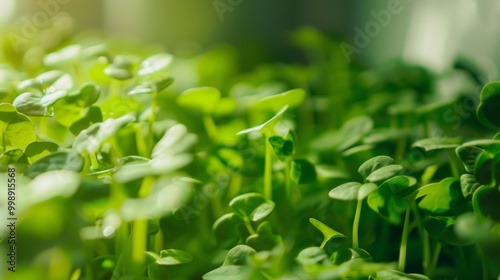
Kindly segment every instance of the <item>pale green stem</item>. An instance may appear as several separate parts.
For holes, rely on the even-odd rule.
[[[217,128],[215,123],[213,119],[209,114],[204,114],[202,120],[203,120],[203,124],[208,135],[210,139],[215,140],[217,136]]]
[[[91,153],[90,156],[91,167],[93,171],[95,171],[99,169],[99,166],[97,158],[96,153]]]
[[[149,123],[149,135],[148,133],[149,139],[149,145],[150,149],[149,149],[151,152],[154,145],[154,123],[156,120],[156,109],[158,101],[158,94],[155,90],[152,95],[151,113]]]
[[[251,223],[247,217],[244,218],[244,223],[246,227],[250,234],[256,234],[256,233],[251,224]]]
[[[358,231],[359,233],[359,225],[361,214],[363,200],[358,200],[357,203],[353,224],[353,230],[352,235],[353,241],[352,239],[353,244],[353,248],[355,249],[359,248]]]
[[[409,231],[409,226],[411,207],[411,203],[408,203],[408,206],[406,211],[403,229],[402,238],[400,248],[398,265],[398,269],[399,271],[404,272],[406,262],[407,248],[408,239]]]
[[[265,162],[264,183],[264,195],[266,199],[271,200],[272,200],[272,147],[268,140],[268,137],[265,137],[266,146],[265,147]]]

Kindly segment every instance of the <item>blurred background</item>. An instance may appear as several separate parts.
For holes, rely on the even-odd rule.
[[[290,33],[303,25],[311,26],[356,48],[352,57],[370,66],[376,66],[396,57],[420,64],[438,72],[448,68],[459,55],[470,58],[488,74],[487,80],[496,79],[500,56],[495,50],[499,47],[500,3],[494,0],[444,0],[440,1],[424,0],[419,1],[405,0],[383,1],[307,0],[186,0],[182,1],[170,0],[89,0],[85,1],[69,0],[0,0],[0,21],[3,25],[7,23],[39,20],[43,24],[43,11],[51,17],[64,11],[74,18],[75,27],[80,30],[94,29],[138,39],[147,43],[161,43],[172,51],[195,47],[204,49],[216,43],[228,43],[237,47],[247,61],[243,61],[243,66],[250,68],[258,62],[292,60],[302,59],[290,46]],[[391,4],[394,11],[388,9]],[[387,10],[391,15],[387,19]],[[246,53],[253,54],[249,58]]]

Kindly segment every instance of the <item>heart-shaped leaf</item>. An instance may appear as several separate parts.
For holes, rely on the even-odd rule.
[[[13,105],[5,103],[1,103],[0,106],[0,134],[3,135],[3,145],[7,150],[13,148],[19,148],[23,150],[31,143],[36,140],[36,132],[35,127],[28,117],[23,114],[19,113]]]
[[[251,247],[250,247],[246,245],[237,245],[228,252],[226,256],[224,261],[223,266],[228,266],[232,265],[241,266],[245,265],[247,262],[247,258],[257,253],[257,251]]]
[[[359,167],[358,172],[365,179],[372,173],[377,170],[381,168],[386,166],[391,165],[395,162],[394,161],[391,157],[385,156],[377,156],[366,161]]]
[[[141,76],[153,75],[166,68],[170,65],[173,60],[173,56],[171,54],[165,53],[159,53],[147,58],[142,62],[138,71],[138,74]]]
[[[239,216],[243,218],[247,218],[254,222],[260,221],[264,219],[269,216],[272,212],[274,208],[274,202],[267,200],[261,195],[257,193],[246,193],[248,194],[243,194],[236,197],[230,201],[229,205]]]
[[[279,160],[283,162],[288,159],[294,154],[295,150],[295,145],[292,139],[286,139],[280,136],[271,136],[268,140],[273,148],[274,151]]]
[[[500,203],[497,202],[500,201],[500,192],[497,188],[488,186],[482,186],[477,189],[473,196],[472,202],[473,202],[474,211],[478,214],[480,214],[485,217],[489,217],[491,219],[495,221],[500,221]]]
[[[406,197],[406,194],[417,182],[415,178],[408,176],[402,176],[400,175],[387,180],[383,183],[373,192],[369,195],[367,200],[369,207],[393,224],[400,224],[402,220],[401,214],[406,211],[408,204]]]
[[[459,158],[462,162],[467,172],[471,172],[471,174],[474,170],[474,167],[478,157],[483,151],[484,150],[480,148],[475,146],[461,146],[457,148],[456,149],[456,153]]]
[[[322,248],[318,247],[308,247],[310,248],[303,249],[298,255],[296,259],[296,260],[299,264],[303,266],[307,266],[317,264],[328,263],[328,256],[324,250]]]
[[[500,82],[490,82],[483,87],[480,97],[480,104],[478,105],[476,113],[479,120],[485,125],[489,127],[496,128],[500,128],[500,121],[498,117],[498,113],[500,109]]]
[[[56,67],[62,65],[67,65],[73,63],[78,60],[81,54],[82,50],[82,46],[78,45],[70,45],[56,52],[48,54],[44,59],[44,64],[48,67]]]
[[[25,114],[29,116],[51,116],[52,112],[42,105],[41,101],[42,97],[41,93],[31,92],[26,92],[19,95],[13,102],[14,107],[16,108],[18,112]]]
[[[223,248],[228,249],[234,246],[238,243],[241,238],[238,229],[238,224],[243,224],[243,220],[239,216],[234,213],[228,213],[219,218],[213,225],[212,229],[218,244]]]
[[[329,197],[333,199],[347,201],[359,201],[364,199],[377,188],[377,185],[373,183],[367,183],[363,184],[355,182],[350,182],[341,185],[333,189],[329,193]]]
[[[379,168],[370,174],[370,175],[366,177],[366,181],[371,182],[380,182],[388,179],[400,173],[403,169],[403,167],[399,165],[390,165]]]
[[[467,203],[462,194],[461,188],[459,180],[449,177],[451,178],[446,178],[441,181],[433,188],[432,192],[430,192],[418,203],[419,207],[428,213],[434,215],[440,216],[451,215],[463,212],[467,209]]]
[[[157,79],[150,81],[144,82],[140,84],[128,91],[128,95],[152,94],[156,92],[161,92],[174,82],[174,79],[170,77],[162,77],[164,78]]]
[[[316,181],[317,175],[316,170],[313,164],[307,160],[305,159],[294,159],[291,163],[291,169],[290,176],[293,181],[298,184],[307,184]]]
[[[462,174],[460,178],[460,182],[462,193],[464,197],[465,198],[470,201],[472,199],[473,195],[478,188],[482,186],[481,183],[477,182],[477,181],[474,175],[468,174]]]
[[[246,240],[246,244],[258,251],[269,251],[276,247],[277,245],[282,243],[281,237],[273,233],[271,224],[265,220],[257,229],[257,233],[249,236]]]

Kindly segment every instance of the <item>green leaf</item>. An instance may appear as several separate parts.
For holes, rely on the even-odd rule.
[[[369,195],[367,201],[370,208],[393,224],[400,224],[402,220],[401,214],[406,211],[408,204],[405,194],[417,183],[416,179],[412,177],[400,175],[387,180],[383,183],[373,192]]]
[[[459,158],[462,162],[467,172],[472,172],[474,171],[474,167],[477,160],[477,159],[483,151],[484,150],[480,148],[475,146],[461,146],[457,148],[456,149],[456,153]]]
[[[428,138],[426,139],[422,139],[412,144],[413,149],[414,148],[420,148],[426,151],[427,152],[438,150],[450,149],[454,149],[458,147],[459,146],[460,138]]]
[[[263,280],[267,279],[260,274],[255,273],[252,268],[245,266],[226,265],[228,266],[222,266],[203,275],[203,280],[232,280],[236,279],[247,280]]]
[[[207,114],[212,114],[217,104],[221,98],[221,94],[219,90],[215,88],[211,87],[199,87],[186,90],[177,97],[177,104],[182,107],[202,113]]]
[[[242,266],[246,264],[247,262],[247,258],[257,253],[257,251],[251,247],[250,247],[246,245],[237,245],[228,252],[226,256],[224,261],[223,266],[232,266],[230,265]]]
[[[257,193],[248,193],[237,196],[230,201],[229,205],[239,216],[243,218],[247,218],[254,222],[260,221],[264,219],[269,216],[272,212],[274,208],[274,202],[267,200],[261,195]]]
[[[92,83],[85,83],[76,91],[72,92],[68,94],[66,99],[68,103],[74,104],[74,105],[85,108],[90,106],[97,102],[101,94],[101,90],[99,86]]]
[[[79,172],[83,170],[84,161],[82,157],[75,153],[70,152],[58,151],[50,154],[40,159],[33,164],[24,174],[28,177],[33,178],[39,175],[48,171],[55,170],[66,170],[70,171]]]
[[[441,181],[433,188],[432,192],[429,192],[418,204],[420,208],[430,214],[435,215],[451,215],[459,213],[465,211],[467,207],[467,203],[462,194],[461,188],[459,180],[455,178],[449,177],[451,178],[446,178]]]
[[[113,62],[104,69],[104,73],[110,77],[119,80],[126,80],[130,79],[134,76],[133,72],[133,68],[135,63],[136,57],[132,56],[124,55],[117,55],[113,60]]]
[[[469,201],[472,199],[473,195],[478,188],[482,186],[481,183],[477,182],[477,181],[474,175],[468,174],[462,174],[460,178],[460,182],[462,193],[465,199]]]
[[[371,174],[375,171],[383,167],[390,165],[394,163],[394,161],[391,157],[385,156],[377,156],[366,161],[359,167],[358,172],[361,176],[365,179]]]
[[[280,236],[273,233],[271,224],[265,220],[257,229],[257,233],[249,236],[246,240],[246,244],[258,251],[269,251],[276,247],[277,245],[282,243],[282,240]]]
[[[44,61],[44,65],[48,67],[54,67],[62,65],[67,65],[76,61],[77,61],[80,56],[82,51],[82,47],[79,45],[71,45],[62,49],[57,52],[51,53],[45,56]]]
[[[131,115],[126,115],[122,117],[117,119],[108,119],[101,123],[97,123],[82,131],[75,139],[73,143],[73,148],[79,153],[87,152],[90,153],[94,153],[98,151],[102,143],[113,136],[119,129],[134,121],[135,117]]]
[[[194,157],[186,151],[197,141],[197,137],[194,134],[188,133],[187,129],[184,125],[176,124],[166,131],[164,135],[152,150],[152,159],[146,163],[142,162],[138,163],[134,162],[124,165],[115,173],[114,178],[119,182],[126,182],[152,175],[160,175],[172,172],[183,167],[191,162]]]
[[[298,184],[307,184],[316,181],[317,175],[314,165],[307,160],[305,159],[294,159],[291,163],[291,169],[290,176],[293,181]]]
[[[429,234],[434,238],[440,242],[444,244],[449,244],[457,246],[464,246],[472,244],[470,240],[462,239],[456,235],[455,224],[455,219],[450,217],[428,217],[424,219],[424,227]]]
[[[139,76],[156,75],[159,71],[163,70],[169,66],[173,60],[174,57],[170,54],[166,53],[160,53],[154,55],[147,58],[142,62],[138,71]]]
[[[296,258],[296,260],[299,264],[303,266],[307,266],[317,264],[327,264],[328,262],[328,257],[326,253],[322,248],[318,247],[311,247],[303,249]]]
[[[163,78],[142,83],[133,88],[129,91],[128,90],[128,95],[152,94],[156,92],[160,92],[165,89],[174,82],[174,79],[170,77],[163,77]]]
[[[234,246],[238,243],[241,238],[238,229],[238,224],[243,224],[243,220],[239,216],[234,213],[228,213],[219,218],[213,225],[212,229],[214,233],[217,242],[221,247],[226,249],[230,248]]]
[[[30,92],[26,92],[19,95],[13,102],[14,107],[16,108],[18,112],[25,114],[29,116],[51,116],[52,112],[42,105],[41,102],[42,95],[40,93]]]
[[[311,224],[315,227],[322,233],[324,238],[321,247],[323,248],[330,240],[337,239],[344,239],[347,237],[342,234],[332,229],[326,225],[319,221],[313,218],[310,218],[309,220]]]
[[[483,151],[479,156],[476,161],[476,163],[474,169],[474,174],[477,181],[482,184],[487,185],[493,182],[494,178],[494,172],[493,168],[494,164],[494,155],[489,153],[485,151]]]
[[[174,249],[170,249],[166,250],[162,250],[160,253],[160,259],[156,260],[156,264],[157,264],[161,266],[167,266],[183,264],[191,262],[193,259],[191,255],[186,252],[180,250]]]
[[[288,159],[294,154],[295,150],[295,145],[293,141],[293,140],[286,139],[280,136],[271,136],[268,140],[270,143],[277,157],[283,162]]]
[[[498,117],[498,113],[500,109],[500,82],[490,82],[483,87],[480,97],[480,104],[478,105],[476,113],[479,120],[486,126],[493,128],[500,128],[500,121]]]
[[[294,108],[300,106],[303,102],[306,96],[306,92],[302,89],[295,89],[279,94],[273,95],[259,99],[258,101],[253,104],[252,108],[258,109],[260,110],[277,111],[285,106],[289,106],[289,108]]]
[[[102,122],[103,118],[102,113],[99,107],[95,106],[91,106],[87,108],[84,112],[86,112],[85,116],[78,120],[74,122],[73,123],[69,128],[70,132],[74,135],[78,135],[82,131],[85,129],[89,128],[91,125]]]
[[[473,196],[472,202],[473,202],[474,211],[478,214],[480,214],[485,217],[489,217],[491,219],[495,221],[500,221],[500,203],[498,203],[500,200],[500,191],[496,188],[488,186],[482,186],[477,189]]]
[[[367,251],[360,248],[343,248],[337,251],[336,251],[331,255],[330,259],[333,264],[338,265],[353,259],[361,259],[364,261],[368,262],[372,262],[373,260],[371,256]]]
[[[285,106],[277,113],[270,119],[264,123],[258,126],[246,129],[237,133],[238,135],[245,134],[258,131],[264,134],[265,135],[270,135],[274,134],[273,132],[274,126],[279,119],[284,113],[288,107],[289,106]]]
[[[25,154],[22,149],[15,148],[17,149],[11,149],[4,152],[0,155],[0,166],[2,167],[2,171],[3,173],[3,168],[7,168],[8,165],[17,163],[28,164],[28,160]]]
[[[329,197],[333,199],[347,201],[359,201],[364,199],[377,188],[377,185],[373,183],[369,183],[363,184],[355,182],[350,182],[341,185],[333,189],[329,193]]]
[[[1,103],[0,106],[0,133],[3,139],[0,139],[3,143],[3,146],[7,149],[15,148],[19,148],[23,150],[32,142],[36,141],[36,132],[35,127],[28,117],[18,112],[13,105],[5,103]]]
[[[378,169],[373,172],[367,177],[366,176],[366,181],[371,182],[380,182],[388,179],[400,173],[403,169],[403,167],[399,165],[389,165]]]

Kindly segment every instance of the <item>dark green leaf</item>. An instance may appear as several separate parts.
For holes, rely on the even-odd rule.
[[[223,248],[227,249],[233,247],[238,243],[241,238],[238,229],[238,224],[243,224],[243,220],[237,215],[233,213],[228,213],[219,218],[213,225],[212,229],[218,244]]]
[[[500,120],[498,117],[498,113],[500,109],[500,82],[490,82],[484,86],[480,96],[480,103],[476,111],[478,119],[485,125],[489,127],[496,128],[500,128]]]
[[[35,162],[25,173],[26,176],[33,178],[45,172],[52,170],[67,170],[71,171],[78,172],[82,171],[84,163],[83,158],[77,154],[69,152],[59,151],[48,155]]]
[[[472,199],[473,195],[475,192],[481,185],[476,179],[474,175],[468,174],[462,174],[460,178],[460,182],[462,193],[465,198],[470,201]]]
[[[358,171],[362,176],[365,179],[372,173],[377,170],[383,167],[390,165],[394,163],[394,161],[391,157],[385,156],[377,156],[366,161],[359,167]]]
[[[230,265],[242,266],[246,264],[247,262],[247,258],[252,255],[254,255],[257,251],[251,247],[250,247],[246,245],[237,245],[228,252],[224,261],[223,266],[232,266]]]
[[[361,259],[367,262],[372,262],[373,260],[370,254],[366,251],[362,249],[358,248],[343,248],[333,253],[330,258],[331,262],[336,265],[339,265],[352,259]]]
[[[291,163],[291,169],[290,176],[293,181],[298,184],[307,184],[316,181],[317,176],[315,166],[307,160],[305,159],[294,159]]]
[[[366,181],[371,182],[380,182],[388,179],[400,173],[403,169],[403,167],[399,165],[390,165],[379,168],[370,174],[370,175],[366,177]]]
[[[303,249],[298,255],[296,259],[299,264],[303,266],[306,266],[316,264],[328,263],[328,257],[326,253],[322,248],[316,247],[308,247],[310,248]]]
[[[467,172],[473,172],[476,161],[479,156],[483,151],[484,150],[480,148],[475,146],[461,146],[457,148],[456,149],[456,153],[460,160],[462,161]]]
[[[461,188],[459,180],[449,177],[451,178],[446,178],[439,182],[432,191],[428,194],[418,203],[419,207],[428,213],[434,215],[451,215],[459,213],[465,211],[467,207],[467,203],[462,194]]]
[[[420,148],[428,152],[436,150],[453,149],[457,148],[459,146],[458,143],[460,142],[460,138],[429,138],[425,139],[422,139],[412,144],[412,147],[416,148]]]

